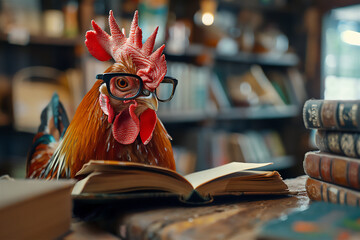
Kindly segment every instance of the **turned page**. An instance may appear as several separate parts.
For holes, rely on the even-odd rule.
[[[272,164],[273,163],[251,163],[235,162],[231,162],[231,163],[217,167],[197,172],[184,176],[192,185],[195,190],[200,185],[220,177],[234,173],[239,172],[246,170],[259,168],[265,166]]]

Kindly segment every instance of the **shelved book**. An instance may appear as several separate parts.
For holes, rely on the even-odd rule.
[[[278,167],[282,159],[288,158],[283,142],[279,133],[272,129],[255,131],[251,130],[243,132],[233,132],[217,131],[212,133],[210,138],[211,148],[209,158],[209,165],[212,167],[220,166],[226,163],[233,162],[261,163],[271,161]],[[292,164],[290,159],[288,165],[283,167],[288,167]]]
[[[174,62],[168,62],[168,75],[177,78],[182,82],[177,86],[176,93],[172,101],[164,103],[159,106],[159,113],[164,115],[167,114],[167,115],[181,112],[182,113],[200,113],[204,114],[208,106],[208,92],[210,81],[212,77],[212,73],[210,68],[202,66],[202,67],[197,66],[190,64]]]
[[[279,88],[275,88],[272,83],[265,74],[261,66],[257,65],[252,65],[248,72],[240,76],[236,75],[228,77],[227,82],[227,87],[229,95],[233,103],[240,106],[263,105],[269,104],[277,106],[282,106],[286,105],[285,100],[281,97],[285,95]],[[244,85],[249,86],[250,93],[242,90]]]
[[[148,193],[149,197],[156,192],[167,192],[179,197],[183,202],[195,202],[197,203],[208,202],[216,196],[229,195],[289,194],[287,186],[283,181],[279,173],[275,171],[255,171],[256,168],[262,167],[271,164],[269,163],[258,164],[252,163],[244,163],[234,162],[218,167],[182,176],[177,172],[161,167],[128,162],[90,160],[77,174],[77,177],[83,178],[75,184],[72,194],[75,199],[86,196],[92,197],[96,194],[133,193],[139,191]]]

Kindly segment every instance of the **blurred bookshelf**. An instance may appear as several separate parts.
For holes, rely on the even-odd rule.
[[[166,45],[165,53],[168,64],[168,75],[178,78],[179,84],[173,100],[168,103],[160,103],[158,114],[172,137],[177,157],[188,164],[180,164],[186,173],[192,170],[200,170],[220,162],[210,154],[212,144],[220,145],[216,136],[218,131],[225,131],[225,137],[232,134],[242,134],[248,130],[260,132],[265,129],[278,133],[283,142],[284,152],[282,156],[262,158],[255,161],[273,161],[272,169],[286,169],[298,165],[299,160],[295,150],[287,147],[288,143],[283,125],[292,125],[300,119],[302,103],[306,97],[305,82],[301,68],[303,59],[300,53],[304,52],[304,45],[292,46],[293,42],[298,44],[304,36],[295,42],[297,37],[298,18],[302,17],[307,4],[287,2],[277,7],[277,0],[265,3],[250,1],[239,5],[236,1],[218,1],[218,12],[227,13],[236,18],[223,20],[237,22],[234,26],[205,26],[196,22],[196,14],[201,10],[199,1],[169,1],[167,7],[168,21],[161,30],[164,37],[163,41]],[[34,3],[31,9],[35,9],[38,27],[34,29],[10,29],[6,22],[1,22],[4,31],[0,33],[0,50],[4,50],[0,57],[0,63],[4,63],[0,69],[0,73],[8,84],[13,82],[14,76],[23,69],[40,65],[58,69],[69,79],[65,85],[69,92],[69,96],[73,111],[84,95],[92,86],[95,81],[95,75],[105,70],[112,62],[99,62],[88,54],[83,44],[85,31],[91,29],[90,20],[94,19],[107,29],[106,21],[109,10],[113,9],[116,18],[120,24],[128,29],[134,10],[139,8],[139,4],[145,1],[90,1],[86,0],[72,1],[64,1],[67,11],[73,10],[70,16],[73,32],[66,31],[66,23],[60,33],[46,33],[43,22],[45,12],[52,8],[62,13],[64,20],[68,14],[59,5],[49,6],[42,1],[32,0],[27,4]],[[269,20],[278,28],[272,28],[288,39],[288,49],[274,52],[270,49],[265,49],[255,38],[257,33],[264,32],[274,39],[273,32],[267,32],[266,27]],[[257,19],[260,14],[262,25],[252,32],[254,38],[250,49],[249,45],[245,46],[241,26],[251,25],[252,18],[242,23],[244,16],[251,16]],[[0,112],[6,114],[11,121],[4,121],[3,128],[8,129],[8,134],[0,134],[0,140],[4,143],[13,132],[16,136],[20,132],[14,124],[14,109],[2,108]],[[256,77],[250,78],[252,66],[263,72],[267,83],[266,87],[262,86],[265,98],[257,97],[253,94],[258,94],[252,84],[258,84]],[[8,1],[1,1],[2,19],[10,14],[12,9],[17,11],[22,0],[18,0],[9,5]],[[219,47],[221,40],[230,38],[230,44],[235,44],[236,48],[228,50]],[[12,153],[0,149],[0,157],[3,163],[14,158]],[[185,43],[176,38],[171,38],[171,33],[180,29],[184,33],[179,36],[186,36]],[[16,142],[24,148],[31,143],[31,137],[27,137]],[[26,156],[22,151],[20,156],[16,156],[17,162],[25,160]],[[290,140],[292,145],[300,144],[299,136]],[[4,94],[0,99],[0,103],[4,103],[8,97]],[[231,161],[239,161],[241,155],[233,157]],[[263,127],[250,126],[252,121]],[[295,5],[299,5],[298,12],[293,10]],[[39,124],[34,120],[33,129]],[[31,135],[35,132],[26,132],[26,136]],[[270,127],[268,122],[275,123]],[[12,105],[17,101],[13,98]],[[20,7],[20,13],[25,10]],[[252,97],[247,96],[252,91]],[[249,86],[253,87],[249,93]],[[281,18],[276,15],[280,12]],[[270,151],[268,146],[265,151]],[[72,18],[76,15],[76,21]]]
[[[208,121],[214,118],[215,114],[208,113],[204,112],[194,111],[181,111],[177,112],[162,112],[158,113],[158,117],[166,124],[182,123],[195,122],[201,122]]]
[[[195,110],[193,111],[164,112],[160,112],[158,115],[163,122],[168,123],[198,122],[212,121],[235,120],[267,119],[288,118],[297,117],[300,113],[301,109],[296,105],[290,105],[286,106],[269,106],[247,107],[237,107],[226,109],[220,110],[217,112],[212,111],[208,111],[200,112]]]
[[[258,169],[261,170],[268,171],[272,171],[276,170],[279,171],[288,169],[292,167],[296,164],[296,159],[292,156],[281,156],[283,157],[273,158],[269,160],[274,163],[272,164]]]
[[[65,46],[74,47],[83,44],[83,38],[81,37],[74,38],[58,37],[36,36],[37,35],[27,36],[20,36],[22,37],[11,36],[8,34],[1,33],[0,36],[0,41],[9,44],[26,46],[27,45],[34,45],[32,44],[39,45],[61,46]]]
[[[287,105],[285,106],[269,106],[247,107],[237,107],[230,109],[222,110],[216,114],[215,119],[220,120],[231,120],[252,119],[262,119],[266,120],[267,119],[288,118],[297,117],[300,113],[300,107],[297,105]]]
[[[244,53],[237,53],[236,55],[232,56],[218,54],[214,57],[218,61],[226,61],[240,63],[246,63],[263,65],[276,66],[281,66],[288,67],[297,66],[299,63],[299,59],[297,55],[293,53],[275,54],[264,54]]]

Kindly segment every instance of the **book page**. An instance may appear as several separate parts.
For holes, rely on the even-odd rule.
[[[270,194],[288,193],[288,187],[283,181],[280,175],[277,171],[259,171],[247,170],[240,172],[234,173],[228,178],[229,175],[217,179],[213,181],[208,182],[197,187],[197,191],[203,195],[209,194],[213,196],[218,195],[225,195],[233,193],[237,193],[241,192],[245,194],[257,194],[266,193]]]
[[[179,194],[186,194],[193,189],[192,185],[185,178],[175,171],[170,169],[156,166],[138,163],[107,160],[91,160],[83,166],[83,168],[75,176],[87,176],[78,182],[77,182],[73,190],[72,195],[75,195],[83,193],[106,192],[124,192],[140,190],[159,190],[173,192]]]
[[[82,168],[76,174],[76,176],[85,175],[89,174],[96,171],[99,172],[116,172],[126,170],[126,169],[131,170],[137,170],[148,174],[153,173],[161,174],[163,175],[167,175],[171,177],[182,181],[187,182],[188,181],[184,178],[177,172],[173,170],[166,168],[153,165],[148,165],[140,163],[109,160],[90,160],[88,163],[84,164]]]
[[[231,162],[231,163],[217,167],[206,170],[201,171],[184,176],[192,185],[195,189],[196,188],[200,185],[214,179],[227,175],[237,172],[238,172],[246,170],[258,168],[272,164],[273,163],[251,163],[235,162]]]

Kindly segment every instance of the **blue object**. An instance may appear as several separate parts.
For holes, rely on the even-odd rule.
[[[285,217],[270,222],[263,226],[257,239],[284,239],[305,240],[310,239],[319,240],[342,239],[360,239],[360,208],[343,205],[340,205],[323,202],[314,202],[305,210],[295,212]]]

